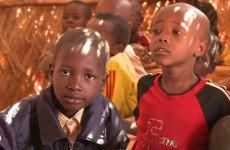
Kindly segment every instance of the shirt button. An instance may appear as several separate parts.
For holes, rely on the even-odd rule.
[[[73,123],[72,121],[69,121],[68,124],[69,125],[71,126]]]

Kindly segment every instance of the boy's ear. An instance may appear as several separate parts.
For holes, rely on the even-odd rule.
[[[200,42],[200,43],[197,50],[195,51],[194,56],[196,57],[200,57],[207,53],[209,46],[209,42],[207,40]]]
[[[54,67],[54,63],[52,61],[49,65],[48,77],[49,81],[52,81],[53,77]]]

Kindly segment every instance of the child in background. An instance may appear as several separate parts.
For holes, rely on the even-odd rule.
[[[136,74],[137,74],[139,78],[146,74],[144,67],[147,69],[152,62],[152,58],[147,49],[138,43],[139,43],[137,31],[141,23],[143,18],[141,15],[141,3],[136,0],[110,0],[109,4],[107,0],[100,0],[97,5],[95,11],[96,15],[98,13],[110,13],[121,16],[124,19],[131,25],[131,38],[130,42],[126,47],[124,51],[130,59],[134,66],[135,66]]]
[[[198,75],[194,74],[193,68],[197,58],[203,56],[206,52],[208,48],[208,42],[209,28],[210,24],[208,18],[201,11],[194,7],[184,3],[178,3],[162,8],[155,16],[152,23],[152,33],[151,50],[154,56],[156,62],[162,66],[162,74],[146,75],[139,80],[138,87],[138,106],[135,112],[138,129],[137,140],[134,149],[155,149],[159,150],[168,149],[204,150],[208,148],[209,134],[214,124],[222,117],[230,113],[230,99],[228,94],[221,88],[210,82]]]
[[[86,27],[86,24],[89,19],[90,19],[91,15],[91,9],[89,5],[81,1],[75,0],[74,1],[70,1],[70,2],[64,5],[63,13],[62,26],[62,33],[63,33],[71,29],[78,27]],[[50,48],[44,48],[46,49],[42,51],[42,54],[40,58],[40,62],[39,67],[44,73],[46,78],[50,78],[48,73],[49,71],[49,67],[50,63],[52,60],[54,52],[53,51],[53,47],[48,47]]]
[[[123,123],[114,105],[99,92],[102,89],[107,77],[106,68],[107,62],[109,58],[109,47],[107,41],[98,33],[88,29],[81,28],[77,28],[68,31],[61,36],[57,42],[55,48],[54,61],[50,67],[50,71],[52,76],[52,85],[40,95],[27,98],[1,112],[0,115],[0,147],[6,150],[13,149],[17,150],[32,149],[52,149],[54,150],[65,149],[125,149],[128,143],[128,138],[124,129]]]
[[[91,16],[91,9],[89,5],[81,1],[75,0],[70,2],[66,4],[65,4],[63,12],[62,28],[63,32],[62,30],[63,33],[71,29],[78,27],[86,27],[86,23],[87,23]]]
[[[123,52],[128,43],[130,39],[130,31],[131,33],[130,25],[123,19],[120,16],[109,13],[102,13],[98,14],[87,23],[87,28],[89,28],[99,32],[108,41],[111,50],[110,53],[111,56],[108,63],[108,68],[109,76],[107,80],[105,89],[103,93],[107,97],[112,100],[115,105],[121,114],[122,118],[125,118],[133,116],[132,112],[137,105],[137,101],[136,97],[137,93],[137,82],[139,78],[137,78],[134,65],[132,63],[126,53]]]

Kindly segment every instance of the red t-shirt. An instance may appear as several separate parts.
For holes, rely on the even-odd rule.
[[[138,86],[138,99],[139,101],[137,113],[136,113],[138,129],[137,140],[135,145],[135,149],[142,150],[148,149],[155,150],[175,150],[173,149],[182,150],[200,150],[207,149],[209,137],[209,132],[215,122],[223,116],[229,113],[225,106],[230,107],[229,97],[225,91],[202,78],[196,83],[192,89],[180,95],[170,95],[164,92],[159,85],[159,79],[162,75],[159,74],[155,75],[148,75],[140,79]]]

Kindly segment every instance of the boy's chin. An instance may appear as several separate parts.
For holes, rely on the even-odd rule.
[[[64,109],[65,112],[63,113],[71,114],[75,114],[76,113],[81,109],[86,107],[86,104],[84,103],[78,103],[80,104],[75,105],[77,104],[73,105],[68,104],[66,105],[67,104],[63,105]]]
[[[170,67],[172,64],[170,62],[162,60],[156,60],[155,62],[159,65],[163,67]]]
[[[74,112],[76,112],[85,107],[85,105],[81,104],[82,105],[72,106],[68,106],[64,109],[67,111]]]
[[[79,106],[75,107],[65,107],[65,112],[62,112],[65,116],[70,117],[74,116],[79,110],[85,107],[86,106]]]

